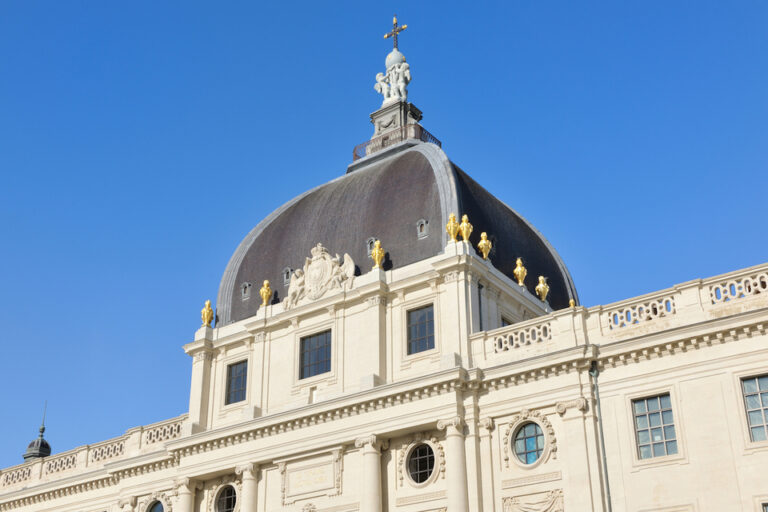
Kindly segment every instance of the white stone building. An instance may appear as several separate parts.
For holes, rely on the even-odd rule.
[[[411,74],[397,49],[387,57],[387,72],[376,79],[385,104],[371,116],[375,129],[373,139],[358,149],[346,175],[304,194],[275,211],[248,234],[226,268],[218,297],[216,327],[202,326],[184,348],[192,361],[189,414],[125,432],[123,436],[54,455],[45,454],[45,442],[32,442],[26,463],[0,471],[0,511],[78,512],[216,512],[639,511],[768,511],[768,264],[690,282],[613,304],[586,308],[579,305],[573,281],[556,252],[534,228],[460,171],[419,123],[422,114],[402,95]],[[468,242],[452,241],[445,228],[451,213],[467,214],[474,227]],[[380,269],[368,256],[379,239],[387,254]],[[475,247],[485,231],[494,246],[486,261]],[[550,291],[544,302],[535,294],[539,274],[548,278]],[[518,256],[529,272],[520,286],[514,273]],[[263,306],[260,290],[265,279],[272,285]]]

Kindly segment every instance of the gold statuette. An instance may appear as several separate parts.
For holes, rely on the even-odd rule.
[[[206,299],[204,307],[201,311],[202,326],[207,327],[211,327],[214,316],[214,312],[211,306],[211,301]]]
[[[457,235],[459,231],[460,224],[457,222],[455,213],[451,213],[449,216],[449,221],[446,225],[446,230],[449,235],[452,242],[457,242]]]
[[[492,248],[492,242],[488,240],[486,232],[481,232],[481,240],[478,244],[478,248],[482,254],[484,260],[488,260],[488,255]]]
[[[524,286],[524,281],[527,275],[527,269],[523,265],[522,258],[517,258],[516,262],[516,266],[513,273],[518,282],[519,286]]]
[[[468,217],[466,214],[462,216],[462,221],[459,228],[462,238],[464,242],[469,242],[469,238],[472,232],[473,228],[472,224],[468,222]]]
[[[272,296],[272,291],[269,280],[264,280],[263,285],[259,291],[260,296],[262,299],[262,306],[266,306],[271,298]]]
[[[536,287],[535,290],[537,294],[542,301],[546,301],[547,296],[550,290],[550,289],[546,281],[546,277],[542,276],[539,276],[539,283]]]
[[[383,261],[385,256],[385,252],[381,245],[380,241],[376,240],[374,243],[374,247],[371,251],[370,257],[373,259],[374,263],[373,269],[382,268],[381,264]]]
[[[569,305],[571,308],[575,308],[576,304],[574,299],[570,299],[569,301]]]

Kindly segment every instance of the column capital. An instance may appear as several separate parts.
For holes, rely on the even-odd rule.
[[[203,486],[202,482],[186,477],[181,477],[174,480],[174,487],[177,492],[182,493],[191,493],[196,490],[202,489]]]
[[[465,423],[462,417],[458,415],[447,419],[442,419],[437,422],[437,430],[446,430],[446,433],[449,434],[457,433],[463,435],[463,430]]]
[[[362,436],[355,439],[355,444],[354,442],[356,448],[364,448],[369,446],[378,452],[381,448],[386,449],[387,445],[386,440],[382,440],[376,434],[371,434],[366,436]]]
[[[257,479],[259,469],[259,465],[255,463],[247,463],[236,466],[235,471],[236,474],[244,479]]]
[[[478,423],[479,427],[485,431],[486,433],[490,433],[495,427],[494,421],[493,418],[485,417],[487,418],[483,418],[479,419]]]

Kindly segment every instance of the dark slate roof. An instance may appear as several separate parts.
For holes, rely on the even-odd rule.
[[[404,143],[386,158],[356,167],[354,171],[309,191],[287,203],[267,217],[246,236],[230,260],[220,286],[217,304],[217,323],[223,325],[254,316],[261,302],[258,293],[262,280],[269,279],[275,294],[275,301],[282,300],[288,291],[282,276],[284,268],[301,268],[312,247],[321,242],[331,253],[348,253],[363,272],[371,268],[365,240],[378,238],[388,253],[388,266],[400,267],[440,254],[448,241],[444,226],[450,213],[467,214],[475,229],[470,239],[475,247],[482,231],[486,231],[495,245],[490,257],[495,267],[512,279],[516,256],[522,257],[528,270],[527,285],[532,294],[539,274],[548,276],[551,293],[549,303],[555,309],[566,307],[570,298],[578,299],[572,280],[564,264],[551,246],[530,224],[474,181],[465,173],[450,162],[444,152],[433,144],[421,143],[414,146]],[[417,224],[421,219],[428,221],[428,237],[418,239]],[[242,288],[244,283],[251,283],[250,299],[243,300]]]

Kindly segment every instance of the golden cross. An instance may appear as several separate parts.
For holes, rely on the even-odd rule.
[[[385,39],[392,37],[393,39],[393,46],[396,51],[398,48],[398,34],[407,28],[407,25],[398,26],[398,22],[396,14],[393,19],[393,30],[390,32],[384,35]]]

